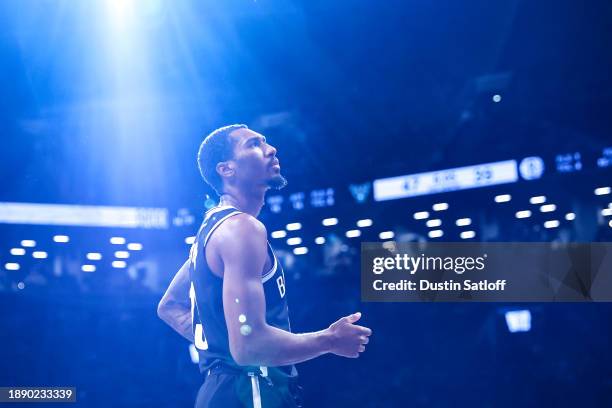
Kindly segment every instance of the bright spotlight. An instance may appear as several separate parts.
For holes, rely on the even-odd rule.
[[[358,226],[356,227],[362,228],[369,227],[373,225],[373,221],[370,219],[360,219],[362,220],[358,220],[356,224]]]
[[[308,253],[308,248],[306,247],[297,247],[296,249],[295,247],[293,251],[295,255],[303,255]]]
[[[302,239],[299,237],[293,237],[288,239],[287,240],[287,245],[293,246],[298,245],[299,245],[302,243]]]
[[[531,211],[529,210],[524,210],[520,211],[517,211],[515,215],[517,219],[527,218],[531,216]]]
[[[86,254],[86,258],[89,260],[100,260],[102,259],[102,255],[101,253],[91,252],[93,253],[88,253]]]
[[[48,256],[47,252],[43,251],[34,251],[32,254],[33,258],[40,259],[46,259]]]
[[[394,238],[394,232],[392,231],[384,231],[380,233],[379,234],[379,239],[383,240],[392,239]]]
[[[511,195],[509,194],[502,194],[494,197],[494,201],[498,203],[509,202],[511,199]]]
[[[115,253],[115,257],[121,259],[125,259],[129,258],[130,255],[128,251],[116,251]]]
[[[282,230],[272,231],[271,236],[273,238],[278,239],[286,237],[287,234],[286,231]]]
[[[290,223],[286,225],[286,229],[289,231],[293,231],[298,230],[302,228],[302,224],[298,222],[294,222],[296,223]]]
[[[531,328],[531,314],[529,310],[516,310],[514,311],[509,311],[505,313],[505,318],[508,329],[511,333],[522,332],[528,332]]]
[[[429,217],[429,212],[427,211],[420,211],[414,213],[413,216],[415,220],[425,219]]]
[[[456,220],[456,225],[459,226],[466,226],[471,225],[472,221],[470,218],[461,218]]]
[[[139,251],[143,249],[143,245],[139,243],[128,243],[127,248],[128,250],[133,251]]]
[[[461,239],[470,239],[475,237],[475,231],[470,230],[468,231],[462,231],[460,234]]]
[[[322,225],[325,226],[330,226],[337,225],[338,223],[338,219],[336,218],[327,218],[322,220]]]
[[[428,236],[431,238],[438,238],[443,236],[444,234],[442,230],[432,230],[428,232]]]
[[[531,197],[529,201],[530,201],[531,204],[541,204],[545,202],[546,202],[546,196],[540,195],[542,196],[535,196]]]
[[[443,211],[448,209],[449,207],[448,203],[444,203],[437,203],[432,206],[432,209],[435,211]]]
[[[353,238],[358,237],[361,235],[361,231],[357,229],[353,230],[348,230],[345,234],[347,238]]]

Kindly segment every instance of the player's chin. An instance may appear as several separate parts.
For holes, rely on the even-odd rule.
[[[279,173],[270,178],[267,183],[270,188],[274,189],[279,190],[283,188],[287,185],[287,180]]]

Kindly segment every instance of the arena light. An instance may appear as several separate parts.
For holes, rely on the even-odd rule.
[[[413,215],[414,219],[417,220],[425,219],[429,217],[429,212],[427,211],[418,211],[420,212],[415,212]]]
[[[443,236],[444,234],[442,230],[432,230],[428,232],[428,236],[431,238],[438,238]]]
[[[441,226],[442,222],[440,219],[431,219],[426,221],[426,226],[432,228]]]
[[[286,237],[287,234],[286,231],[282,230],[272,231],[271,236],[273,238],[278,239]]]
[[[10,250],[10,254],[16,256],[21,256],[25,255],[26,252],[24,248],[11,248]]]
[[[433,211],[443,211],[448,209],[449,207],[448,203],[443,202],[441,203],[437,203],[432,206]]]
[[[293,253],[296,255],[303,255],[308,253],[308,248],[306,247],[298,247],[293,249]]]
[[[127,265],[125,261],[119,261],[117,260],[112,262],[112,267],[115,268],[126,268]]]
[[[357,227],[362,228],[364,228],[369,227],[373,225],[373,221],[370,219],[361,219],[356,222]]]
[[[110,239],[110,243],[114,245],[121,245],[125,244],[126,241],[125,238],[121,237],[111,237]]]
[[[472,222],[471,218],[461,218],[456,220],[456,225],[459,226],[467,226],[472,224]]]
[[[394,232],[392,231],[384,231],[380,233],[379,234],[379,239],[383,240],[392,239],[394,238]]]
[[[186,237],[184,241],[186,244],[191,245],[195,242],[195,238],[197,237],[193,236],[188,236],[190,237]]]
[[[126,259],[129,258],[130,255],[128,251],[116,251],[114,254],[116,258],[122,259]]]
[[[317,245],[321,245],[325,243],[326,241],[324,237],[320,236],[315,238],[315,242]]]
[[[168,228],[168,210],[163,208],[118,207],[104,206],[90,206],[55,204],[0,202],[0,223],[15,224],[75,226],[100,227],[139,228],[153,228],[164,229]]]
[[[500,194],[502,195],[497,195],[494,197],[494,201],[498,203],[500,203],[509,202],[511,199],[511,195],[509,194]]]
[[[293,237],[286,240],[287,244],[288,245],[292,246],[299,245],[302,243],[302,239],[299,237]]]
[[[547,212],[552,212],[556,210],[556,205],[554,204],[545,204],[547,205],[543,205],[540,207],[540,211],[544,213]]]
[[[48,256],[47,252],[43,251],[35,251],[32,253],[32,257],[38,259],[46,259]]]
[[[571,212],[565,215],[565,219],[569,221],[573,221],[576,217],[575,213]]]
[[[516,218],[520,219],[525,218],[527,218],[531,216],[531,211],[529,210],[520,210],[522,211],[517,211],[515,214]]]
[[[544,227],[548,229],[558,227],[560,224],[561,223],[557,220],[550,220],[544,222]]]
[[[20,265],[17,263],[6,263],[5,265],[5,269],[15,271],[20,269]]]
[[[298,222],[294,222],[296,223],[290,223],[286,225],[286,229],[289,231],[294,231],[299,230],[302,228],[302,224]]]
[[[611,216],[612,214],[612,208],[606,208],[601,211],[602,216]]]
[[[467,231],[462,231],[460,234],[460,238],[463,239],[470,239],[475,237],[475,231],[469,230]]]
[[[127,245],[127,249],[131,251],[139,251],[143,249],[143,245],[139,243],[128,243]]]
[[[355,238],[360,236],[361,235],[361,231],[357,229],[353,229],[355,230],[347,230],[345,234],[347,238]]]
[[[544,203],[545,201],[546,203],[546,196],[541,195],[539,196],[535,196],[531,197],[529,201],[530,203],[535,205]]]
[[[95,272],[97,266],[89,264],[84,264],[86,265],[82,265],[81,270],[84,272]]]
[[[594,194],[597,195],[607,195],[611,193],[611,187],[599,187],[594,190]]]
[[[102,259],[102,254],[100,253],[93,252],[91,253],[87,253],[86,256],[87,259],[97,261]]]
[[[21,246],[26,247],[35,247],[36,245],[36,241],[32,240],[22,240],[21,242]]]
[[[505,318],[506,322],[509,332],[513,333],[520,332],[528,332],[531,328],[531,314],[529,310],[517,310],[513,311],[507,311],[505,314]]]
[[[327,218],[322,220],[322,225],[325,226],[330,226],[337,225],[338,223],[338,219],[336,218]]]
[[[53,237],[53,241],[57,243],[65,243],[69,242],[69,236],[65,235],[56,235]]]

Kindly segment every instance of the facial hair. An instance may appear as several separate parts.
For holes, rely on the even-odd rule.
[[[278,190],[282,189],[286,186],[288,182],[287,181],[282,175],[279,174],[275,176],[268,180],[268,186],[273,189]]]

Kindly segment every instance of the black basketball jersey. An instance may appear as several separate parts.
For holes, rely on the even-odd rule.
[[[218,363],[247,372],[261,371],[265,372],[268,368],[260,367],[249,367],[239,366],[233,359],[230,353],[227,327],[224,314],[222,293],[223,279],[212,273],[207,263],[205,253],[206,245],[211,235],[219,225],[227,219],[241,213],[237,208],[227,206],[218,206],[207,211],[190,252],[190,279],[191,283],[190,292],[192,316],[192,328],[194,335],[195,346],[199,354],[199,365],[202,373]],[[286,295],[284,271],[268,242],[268,251],[272,264],[271,269],[262,274],[261,278],[265,294],[266,308],[266,321],[269,325],[291,332]],[[292,366],[277,367],[281,375],[296,376],[298,371]],[[241,332],[247,336],[251,328],[246,324],[241,327]]]

